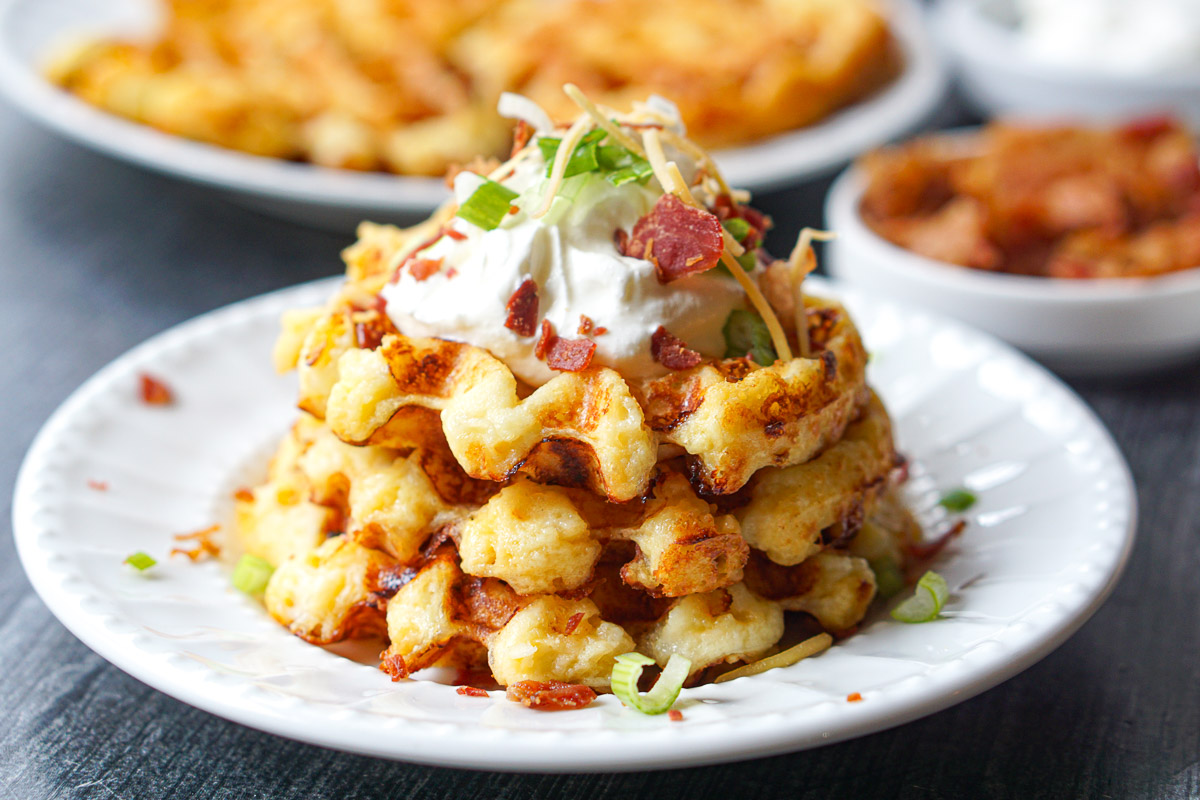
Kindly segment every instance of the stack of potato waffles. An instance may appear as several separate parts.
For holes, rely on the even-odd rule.
[[[694,683],[773,654],[802,632],[847,635],[860,623],[885,576],[894,584],[920,531],[895,491],[903,471],[886,411],[865,381],[866,352],[851,318],[840,304],[803,294],[797,259],[739,267],[721,243],[721,225],[702,197],[758,220],[731,197],[707,157],[690,189],[657,147],[662,125],[644,130],[645,151],[664,191],[627,241],[639,241],[649,220],[657,227],[642,256],[661,273],[670,257],[688,269],[713,268],[719,256],[772,327],[771,357],[704,358],[667,334],[667,348],[650,342],[661,373],[636,379],[588,358],[560,367],[540,386],[525,384],[502,359],[471,343],[405,335],[387,314],[385,287],[404,270],[424,264],[417,254],[451,230],[452,204],[409,231],[365,223],[346,254],[347,280],[324,308],[287,313],[275,356],[279,370],[298,370],[300,418],[284,439],[263,486],[239,492],[238,525],[243,549],[276,567],[264,594],[268,612],[298,636],[320,645],[351,637],[387,636],[381,667],[397,680],[437,664],[504,685],[557,682],[606,690],[616,656],[636,650],[663,666],[674,653],[688,658]],[[672,240],[672,220],[697,220],[711,227],[715,248],[706,267],[687,253],[688,227]],[[568,158],[565,146],[548,169],[551,198]],[[594,147],[584,116],[569,129],[581,148]],[[497,218],[523,218],[505,200]],[[640,145],[615,128],[612,140]],[[809,260],[807,239],[795,250]]]

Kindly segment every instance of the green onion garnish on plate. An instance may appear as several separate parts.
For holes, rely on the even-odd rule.
[[[494,181],[486,179],[458,209],[455,215],[485,230],[494,230],[509,213],[512,201],[519,197],[518,193]]]
[[[938,504],[951,512],[958,513],[964,512],[973,506],[977,501],[977,496],[968,490],[961,488],[957,488],[945,493],[940,500]]]
[[[890,612],[893,618],[906,623],[922,623],[934,620],[938,617],[949,593],[946,581],[936,572],[928,571],[919,580],[913,597],[906,599]]]
[[[742,243],[751,231],[753,227],[745,220],[738,217],[730,217],[722,222],[722,224],[732,237],[740,243]]]
[[[597,144],[607,133],[601,129],[594,129],[582,137],[568,160],[563,177],[567,178],[599,169],[600,165],[597,152]],[[537,144],[547,165],[546,176],[550,176],[561,139],[552,137],[542,137],[537,140]]]
[[[258,595],[264,592],[268,582],[274,570],[270,563],[259,557],[248,554],[241,556],[234,569],[232,577],[232,582],[235,588],[249,595]]]
[[[686,658],[677,654],[672,654],[666,666],[650,691],[644,693],[638,692],[638,682],[644,667],[656,663],[652,658],[636,652],[631,652],[616,657],[611,677],[611,686],[614,693],[623,703],[644,714],[652,715],[661,714],[669,710],[676,700],[691,669],[691,662]]]
[[[127,564],[140,572],[142,572],[156,565],[157,561],[146,553],[142,551],[138,551],[131,554],[124,559],[123,563]]]

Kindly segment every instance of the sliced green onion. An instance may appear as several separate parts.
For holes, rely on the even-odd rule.
[[[518,193],[494,181],[486,179],[458,209],[457,216],[485,230],[494,230],[509,213],[512,201],[518,197]]]
[[[653,659],[636,652],[630,652],[616,657],[611,677],[611,686],[614,693],[624,704],[644,714],[652,715],[665,713],[674,704],[691,669],[691,662],[686,658],[677,654],[672,654],[655,684],[650,691],[643,693],[638,692],[638,682],[644,667],[656,663]]]
[[[875,576],[877,594],[882,598],[887,599],[894,596],[904,589],[905,583],[903,573],[895,559],[889,555],[869,560],[868,564]]]
[[[599,145],[596,152],[598,163],[602,169],[608,172],[607,180],[615,186],[620,186],[626,183],[634,181],[645,182],[653,175],[653,168],[647,160],[637,155],[620,145]]]
[[[232,582],[235,588],[247,594],[254,595],[261,594],[265,589],[274,569],[266,560],[256,556],[246,554],[241,557],[235,566],[232,577]]]
[[[777,359],[777,354],[773,347],[770,333],[765,323],[757,313],[747,310],[735,309],[730,314],[722,330],[726,343],[725,358],[740,358],[749,354],[754,361],[763,366],[772,365]]]
[[[605,136],[606,132],[601,129],[594,129],[583,136],[568,159],[563,178],[568,178],[580,174],[597,170],[600,165],[597,159],[597,142]],[[546,176],[550,177],[561,139],[552,137],[542,137],[536,141],[546,163]]]
[[[142,551],[138,551],[131,554],[125,558],[123,563],[127,564],[140,572],[144,571],[154,566],[158,562],[152,557]]]
[[[965,489],[959,488],[950,491],[943,495],[938,503],[950,512],[961,513],[972,507],[977,501],[976,495]]]
[[[748,250],[741,255],[736,257],[735,259],[742,269],[748,273],[754,272],[758,265],[757,255],[755,250]]]
[[[740,243],[745,239],[752,230],[752,226],[742,218],[736,217],[731,217],[723,221],[723,225],[733,238]]]
[[[913,597],[907,599],[892,610],[891,616],[899,621],[907,623],[922,623],[934,620],[938,617],[949,593],[946,581],[934,571],[928,571],[919,580]]]

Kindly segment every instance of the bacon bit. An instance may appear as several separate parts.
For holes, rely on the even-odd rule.
[[[236,490],[233,495],[236,500],[244,502],[252,502],[254,499],[254,494],[252,490],[243,487]]]
[[[907,550],[913,558],[922,561],[932,559],[942,551],[951,541],[962,533],[966,526],[966,520],[958,520],[948,531],[933,541],[928,543],[907,544]]]
[[[482,698],[486,698],[490,696],[486,690],[472,686],[459,686],[456,691],[458,695]]]
[[[739,204],[727,195],[720,195],[714,200],[713,211],[721,221],[736,217],[744,220],[751,226],[752,230],[742,242],[745,248],[749,250],[758,246],[764,238],[766,233],[773,225],[771,218],[748,206]]]
[[[607,327],[599,326],[594,329],[593,334],[595,336],[606,334],[608,331]]]
[[[654,264],[659,281],[665,284],[688,275],[706,271],[716,266],[724,250],[723,229],[717,216],[707,211],[686,205],[674,194],[664,194],[656,203],[653,209],[636,223],[626,249],[628,255],[649,260]]]
[[[535,357],[539,360],[544,360],[548,349],[552,340],[556,338],[552,324],[547,320],[541,321],[541,333],[534,350]]]
[[[174,402],[173,392],[165,382],[146,373],[140,373],[140,396],[142,401],[149,405],[168,405]]]
[[[578,627],[584,616],[583,612],[577,612],[569,618],[563,632],[564,635],[572,635]]]
[[[629,234],[624,229],[618,228],[614,231],[613,238],[614,244],[618,253],[624,256],[629,255],[628,251],[629,241]]]
[[[585,339],[566,339],[556,335],[552,324],[546,319],[541,322],[541,334],[534,351],[535,357],[546,362],[551,369],[567,372],[577,372],[586,369],[592,361],[596,348],[595,342]]]
[[[355,321],[354,328],[356,345],[359,349],[374,350],[379,347],[386,332],[379,320]]]
[[[533,128],[524,120],[518,120],[513,133],[513,144],[509,159],[513,157],[527,145],[533,134]]]
[[[1133,120],[1120,127],[1120,133],[1123,137],[1135,141],[1148,141],[1178,128],[1178,123],[1169,115],[1160,115],[1148,116]]]
[[[533,336],[537,329],[537,317],[539,304],[538,289],[537,285],[531,278],[526,278],[511,295],[506,304],[506,309],[508,313],[504,326],[521,336]]]
[[[547,711],[566,710],[586,707],[594,701],[597,695],[591,688],[580,684],[571,684],[555,681],[544,682],[538,681],[520,681],[509,686],[506,691],[506,698],[511,701],[518,702],[532,709]]]
[[[703,357],[698,352],[688,349],[682,341],[671,334],[664,327],[660,325],[651,337],[651,352],[653,360],[672,370],[679,370],[688,369],[697,365],[701,362]]]
[[[580,317],[580,323],[576,333],[582,335],[588,335],[594,332],[594,322],[588,316],[581,314]]]
[[[424,281],[440,270],[443,262],[442,258],[432,259],[410,259],[406,262],[410,273],[416,281]]]
[[[448,228],[444,226],[426,240],[410,251],[410,255],[397,267],[389,282],[394,284],[399,282],[402,273],[406,265],[413,261],[415,254],[423,251],[439,241],[447,233]]]
[[[180,548],[171,548],[170,555],[180,554],[188,557],[191,561],[196,562],[211,557],[216,557],[220,555],[220,549],[210,538],[212,534],[220,530],[220,525],[216,524],[207,528],[189,533],[175,534],[173,538],[178,542],[190,541],[195,543],[196,547],[191,550]]]
[[[386,314],[387,304],[387,299],[381,294],[376,294],[371,303],[370,308],[382,314]]]
[[[556,336],[549,346],[546,358],[547,365],[552,369],[567,372],[578,372],[587,368],[593,359],[596,348],[596,343],[587,339],[567,339]]]
[[[667,714],[669,720],[673,722],[680,722],[684,720],[682,712],[676,709],[670,709]]]
[[[855,692],[850,694],[846,698],[847,702],[862,702],[863,698],[860,692]]]
[[[90,489],[103,492],[108,490],[109,484],[105,481],[90,479],[87,481],[87,485]]]
[[[510,215],[514,215],[520,212],[520,208],[515,205],[510,205],[509,209],[507,213]]]
[[[457,276],[458,271],[455,267],[451,267],[446,270],[446,275],[447,279],[451,279]]]
[[[467,235],[453,228],[447,227],[444,231],[445,235],[456,241],[463,241],[467,239]]]

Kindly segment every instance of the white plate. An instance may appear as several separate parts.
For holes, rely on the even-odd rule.
[[[441,179],[352,172],[253,156],[168,135],[96,109],[44,81],[37,67],[50,48],[65,38],[93,32],[119,32],[136,36],[154,29],[158,7],[155,0],[0,0],[0,90],[28,116],[86,146],[155,170],[226,190],[232,200],[272,213],[322,227],[350,230],[362,219],[382,221],[409,219],[432,209],[448,195]],[[884,91],[813,126],[745,147],[716,154],[731,184],[755,191],[827,174],[862,151],[912,131],[934,112],[944,94],[948,76],[922,24],[921,13],[912,0],[885,0],[907,65],[904,74]]]
[[[900,446],[913,460],[910,497],[931,527],[945,521],[935,504],[941,490],[964,485],[979,494],[966,531],[936,565],[954,590],[943,619],[925,625],[903,625],[877,611],[857,634],[815,658],[756,677],[686,690],[681,695],[682,723],[638,715],[607,695],[585,710],[551,713],[531,711],[494,693],[490,699],[461,697],[449,686],[423,681],[393,683],[380,671],[303,642],[275,624],[258,604],[231,588],[224,565],[166,558],[172,534],[228,521],[233,490],[259,478],[278,437],[293,418],[294,381],[273,374],[268,357],[281,310],[323,302],[333,285],[325,280],[237,304],[188,322],[130,351],[85,383],[53,416],[34,442],[20,473],[14,500],[14,529],[19,552],[32,584],[55,615],[88,646],[131,675],[185,702],[246,725],[325,746],[403,760],[472,768],[551,771],[616,771],[713,763],[808,748],[887,728],[958,703],[1018,673],[1058,646],[1092,614],[1114,586],[1133,541],[1136,502],[1128,469],[1108,434],[1082,402],[1044,370],[992,338],[950,322],[846,291],[873,355],[872,377],[895,417]],[[175,407],[149,407],[136,400],[137,375],[143,370],[165,378],[178,392]],[[160,558],[160,566],[142,576],[120,563],[139,549]],[[107,481],[108,491],[89,489],[88,480]]]

